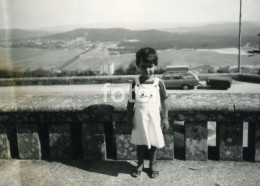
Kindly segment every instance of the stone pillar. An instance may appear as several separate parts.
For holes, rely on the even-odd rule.
[[[49,130],[49,134],[50,152],[50,158],[53,159],[72,159],[72,152],[71,139],[70,126],[70,122],[66,122],[66,118],[64,121],[64,123],[51,123]]]
[[[11,158],[10,151],[10,146],[7,135],[5,125],[1,123],[1,120],[0,122],[0,159],[6,159]]]
[[[19,158],[22,159],[41,159],[41,149],[39,137],[37,131],[37,124],[28,122],[24,122],[27,121],[28,121],[28,115],[26,115],[22,118],[26,121],[17,124],[17,138],[18,144]]]
[[[83,142],[84,155],[84,159],[89,160],[105,160],[107,156],[106,155],[106,146],[105,135],[103,134],[89,134],[82,138],[84,139]]]
[[[113,120],[116,130],[116,149],[117,159],[120,160],[133,160],[137,159],[136,154],[136,146],[131,143],[130,144],[131,134],[131,130],[132,132],[131,126],[128,125],[127,118],[127,112],[123,111],[121,112],[117,112],[113,114]]]
[[[158,150],[157,159],[162,160],[173,160],[174,158],[174,138],[173,127],[174,121],[170,116],[169,119],[169,124],[170,126],[168,130],[167,131],[163,131],[163,133],[165,145],[163,148],[159,149]]]
[[[204,161],[208,159],[208,154],[207,137],[208,133],[207,132],[207,121],[194,122],[190,121],[185,121],[185,159],[188,160],[195,160]]]
[[[242,144],[243,138],[243,123],[242,121],[238,122],[238,121],[235,122],[231,120],[229,121],[225,121],[217,122],[219,129],[218,133],[219,135],[219,156],[220,160],[231,161],[242,161],[243,159],[243,148]]]
[[[89,118],[87,122],[82,124],[82,145],[84,153],[84,159],[95,160],[104,160],[107,158],[106,151],[105,127],[103,126],[107,123],[112,122],[112,114],[114,110],[114,106],[99,104],[101,105],[93,105],[89,106],[86,110],[86,114],[88,114]]]

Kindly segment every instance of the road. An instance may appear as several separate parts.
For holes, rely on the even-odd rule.
[[[13,95],[86,95],[86,94],[90,95],[101,94],[105,92],[105,88],[107,87],[107,94],[114,93],[118,94],[122,93],[128,93],[129,84],[109,84],[106,86],[103,84],[90,84],[88,85],[66,85],[44,86],[24,86],[4,87],[0,87],[0,96]],[[260,84],[251,83],[243,82],[233,81],[231,87],[227,90],[220,90],[202,89],[182,90],[175,89],[173,90],[168,90],[168,94],[175,93],[260,93]],[[205,84],[205,82],[202,83]]]

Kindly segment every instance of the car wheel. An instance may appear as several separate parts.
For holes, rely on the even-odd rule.
[[[188,90],[189,88],[189,86],[187,85],[183,85],[182,88],[184,90]]]

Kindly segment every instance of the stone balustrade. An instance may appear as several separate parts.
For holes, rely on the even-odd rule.
[[[111,95],[108,96],[107,102],[104,102],[103,95],[87,96],[55,96],[51,95],[41,96],[11,95],[7,97],[0,96],[0,158],[41,159],[61,160],[82,159],[94,160],[115,159],[119,160],[136,159],[136,147],[130,143],[131,128],[127,125],[126,98],[120,102],[114,102]],[[170,130],[164,131],[165,147],[158,151],[158,159],[170,160],[176,158],[176,154],[182,150],[176,147],[175,141],[178,128],[177,123],[183,121],[185,126],[182,126],[184,139],[183,155],[185,160],[196,160],[203,161],[211,158],[213,154],[217,160],[240,161],[246,160],[253,161],[260,161],[260,94],[204,93],[200,94],[196,93],[188,93],[180,94],[171,94],[168,99]],[[216,122],[216,146],[212,147],[208,147],[208,122]],[[248,125],[248,146],[243,148],[243,127],[246,121]]]

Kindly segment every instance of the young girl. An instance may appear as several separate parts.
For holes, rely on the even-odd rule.
[[[169,127],[168,116],[168,111],[166,99],[167,99],[166,89],[163,81],[158,78],[154,76],[154,72],[157,66],[158,62],[158,58],[157,54],[155,50],[147,47],[139,50],[136,54],[136,64],[140,71],[140,76],[137,78],[135,80],[130,87],[129,98],[127,106],[128,119],[129,123],[133,127],[131,138],[131,143],[137,145],[137,153],[138,165],[132,173],[132,177],[138,177],[141,173],[144,167],[144,156],[147,149],[148,149],[149,161],[150,159],[149,168],[149,174],[152,179],[160,175],[155,165],[156,163],[157,148],[162,148],[164,145],[163,132],[162,134],[161,124],[165,127],[166,131]],[[160,115],[160,105],[162,112],[162,122]]]

